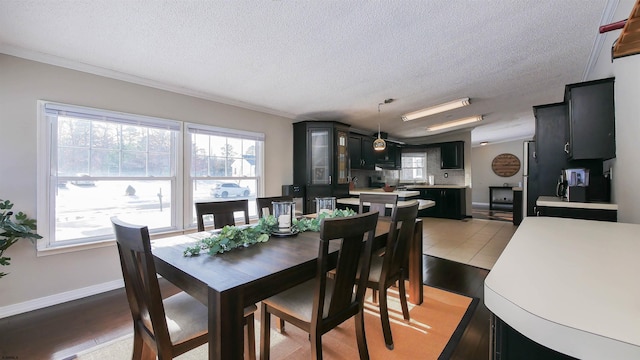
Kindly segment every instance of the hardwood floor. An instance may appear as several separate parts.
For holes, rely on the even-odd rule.
[[[31,359],[74,359],[73,355],[80,351],[123,336],[131,332],[131,320],[124,288],[8,318],[0,319],[0,359],[26,360]],[[483,282],[489,271],[440,258],[424,255],[424,274],[425,284],[481,299],[450,359],[477,360],[488,360],[489,338],[489,312],[483,304]],[[174,286],[161,279],[163,293],[168,296],[178,291]]]

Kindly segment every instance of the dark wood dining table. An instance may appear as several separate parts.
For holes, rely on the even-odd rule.
[[[187,257],[183,256],[183,251],[200,239],[211,234],[204,232],[157,239],[151,243],[157,271],[163,277],[208,306],[209,328],[209,359],[243,359],[243,309],[247,306],[251,305],[314,277],[319,248],[319,232],[303,232],[291,237],[281,237],[271,236],[269,241],[211,256],[205,253],[197,256]],[[414,236],[410,249],[408,300],[416,305],[422,303],[422,220],[417,218]],[[380,247],[384,246],[389,228],[389,221],[379,220],[376,232],[376,244]],[[329,251],[337,252],[337,247]]]

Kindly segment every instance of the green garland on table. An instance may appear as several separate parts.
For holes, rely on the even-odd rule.
[[[191,247],[187,247],[182,254],[185,256],[192,256],[199,255],[202,251],[206,251],[210,255],[214,255],[218,253],[223,253],[239,247],[247,247],[256,243],[267,242],[271,233],[278,230],[278,224],[277,220],[273,215],[269,215],[260,219],[256,226],[241,227],[231,226],[225,226],[218,232],[209,237],[201,239]],[[293,219],[292,230],[295,232],[316,231],[320,231],[321,220],[325,218],[342,217],[351,216],[357,213],[350,209],[345,210],[337,209],[330,213],[323,213],[312,219],[307,218]]]

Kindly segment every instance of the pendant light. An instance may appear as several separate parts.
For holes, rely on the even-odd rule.
[[[380,125],[380,105],[387,104],[393,101],[393,99],[386,99],[383,103],[379,103],[378,106],[378,137],[373,143],[373,147],[375,151],[381,151],[385,150],[386,146],[386,144],[385,140],[381,138]]]

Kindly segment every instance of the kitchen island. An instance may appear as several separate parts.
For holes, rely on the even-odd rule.
[[[548,217],[526,217],[485,280],[485,305],[494,315],[493,353],[504,359],[519,358],[518,354],[538,352],[546,359],[566,358],[563,354],[582,359],[640,359],[640,305],[640,282],[636,279],[640,271],[640,225]]]

